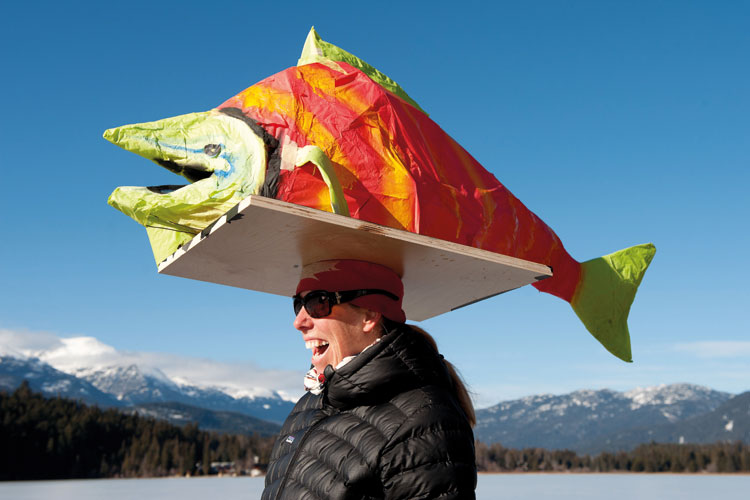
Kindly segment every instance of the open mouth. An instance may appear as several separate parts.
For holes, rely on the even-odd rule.
[[[149,186],[145,188],[150,191],[157,194],[166,194],[170,193],[187,186],[188,185],[160,185],[158,186]]]
[[[188,165],[180,165],[173,161],[169,160],[156,160],[157,163],[168,170],[187,179],[191,184],[210,177],[214,172],[203,167],[199,167]],[[157,194],[168,194],[182,188],[189,186],[190,184],[184,184],[180,185],[169,185],[149,186],[145,187],[150,191]]]
[[[329,343],[325,341],[321,340],[310,340],[305,342],[306,348],[312,350],[313,359],[319,358],[323,356],[329,347]]]
[[[147,228],[155,260],[160,263],[188,241],[249,194],[260,194],[275,198],[279,166],[273,170],[274,175],[267,175],[269,150],[278,157],[274,165],[280,164],[280,150],[276,139],[264,133],[259,125],[243,115],[241,111],[210,110],[205,112],[193,113],[155,121],[112,128],[104,131],[104,138],[116,145],[152,161],[189,181],[188,185],[168,184],[144,187],[136,186],[120,186],[110,195],[108,203]]]
[[[180,165],[171,160],[157,159],[156,162],[161,166],[174,173],[182,176],[189,180],[191,183],[210,177],[213,173],[213,171],[204,167],[200,167],[189,165]]]

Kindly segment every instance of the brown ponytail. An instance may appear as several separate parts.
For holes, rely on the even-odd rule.
[[[448,360],[444,359],[443,360],[451,380],[454,395],[465,414],[472,428],[474,427],[476,420],[474,409],[469,393],[461,377],[455,368]],[[436,342],[431,335],[421,328],[410,324],[403,325],[413,332],[422,336],[432,347],[436,353],[439,353]]]
[[[454,365],[444,358],[442,359],[450,378],[454,396],[465,414],[470,425],[473,429],[476,423],[476,417],[472,401],[468,391],[460,375]],[[431,335],[421,328],[411,324],[399,323],[382,316],[380,322],[378,335],[382,335],[395,329],[400,328],[422,336],[434,350],[436,354],[439,354],[437,343]],[[360,310],[366,309],[350,303],[347,306]]]

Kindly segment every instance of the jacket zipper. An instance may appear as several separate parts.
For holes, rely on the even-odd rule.
[[[305,434],[300,438],[299,443],[289,463],[289,466],[285,472],[284,477],[277,493],[276,498],[280,498],[289,477],[291,468],[295,465],[297,457],[301,451],[303,445],[307,438],[315,428],[323,422],[329,415],[325,415],[319,421],[310,426]]]

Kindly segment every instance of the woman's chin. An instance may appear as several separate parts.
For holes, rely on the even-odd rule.
[[[335,368],[340,361],[333,358],[332,356],[324,355],[317,359],[313,358],[312,364],[318,373],[320,374],[324,373],[325,368],[330,365]]]
[[[322,356],[312,358],[311,362],[313,366],[319,374],[322,374],[327,366],[333,363],[327,358],[329,357],[324,355]]]

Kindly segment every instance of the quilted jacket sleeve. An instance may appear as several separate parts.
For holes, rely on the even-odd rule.
[[[472,430],[459,411],[434,401],[407,414],[406,418],[383,451],[380,458],[381,478],[386,499],[444,499],[475,499],[476,473],[474,444]],[[408,412],[410,408],[402,408]]]

